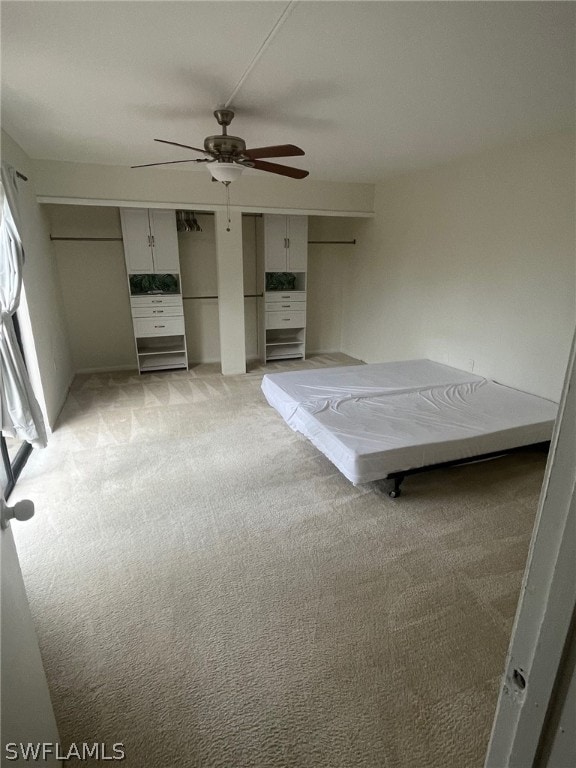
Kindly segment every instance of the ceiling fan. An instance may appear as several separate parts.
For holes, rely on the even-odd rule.
[[[205,137],[203,149],[175,142],[157,139],[155,141],[203,153],[207,157],[184,160],[169,161],[132,166],[133,168],[182,163],[206,163],[214,181],[219,181],[227,185],[239,177],[244,168],[251,168],[297,179],[302,179],[309,175],[308,171],[263,160],[261,158],[300,156],[305,154],[303,150],[292,144],[269,146],[247,149],[243,138],[227,135],[227,128],[234,117],[234,111],[229,109],[217,109],[214,113],[218,124],[222,126],[222,134]]]

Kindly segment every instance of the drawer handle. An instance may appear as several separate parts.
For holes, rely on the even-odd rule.
[[[281,298],[289,299],[290,297],[290,295],[282,295]]]
[[[160,314],[164,312],[163,308],[162,310],[158,309],[154,309],[153,312],[155,314]]]
[[[290,308],[290,305],[282,305],[282,308]]]
[[[164,302],[161,300],[154,300],[154,298],[151,302],[151,303],[155,303],[160,304]]]
[[[291,318],[282,318],[283,321],[290,321]]]
[[[164,328],[167,326],[163,325],[156,325],[153,327],[158,328]]]

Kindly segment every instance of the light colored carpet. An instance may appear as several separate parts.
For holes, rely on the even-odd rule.
[[[63,742],[124,742],[128,767],[153,768],[473,768],[482,766],[545,464],[543,454],[528,454],[407,478],[403,497],[393,502],[375,486],[354,487],[306,440],[290,430],[260,394],[261,368],[243,376],[222,377],[215,366],[199,366],[191,371],[139,376],[126,373],[78,377],[48,449],[34,452],[12,499],[34,498],[37,516],[14,529]],[[333,365],[354,361],[338,355],[313,358],[306,365]],[[269,365],[268,370],[287,370],[303,363]]]

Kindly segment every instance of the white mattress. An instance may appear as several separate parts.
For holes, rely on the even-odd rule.
[[[328,385],[322,390],[322,370],[265,375],[262,387],[268,400],[284,417],[289,426],[305,435],[354,485],[384,478],[392,473],[457,460],[545,441],[551,438],[557,407],[555,403],[487,380],[481,377],[427,361],[409,361],[405,363],[384,364],[327,369]],[[426,370],[434,375],[432,384],[424,385],[421,379]],[[338,392],[338,370],[349,391]],[[441,381],[442,375],[454,374],[454,382]],[[311,393],[307,400],[296,401],[296,396]],[[304,374],[313,374],[308,385]],[[386,375],[388,370],[393,374],[388,380]]]
[[[262,389],[269,403],[287,420],[301,403],[307,403],[323,401],[339,401],[359,397],[378,396],[393,392],[407,392],[439,385],[481,381],[482,377],[448,366],[424,359],[407,361],[347,366],[264,375],[262,383]]]

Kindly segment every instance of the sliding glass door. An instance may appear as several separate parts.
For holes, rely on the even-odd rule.
[[[32,450],[32,446],[28,443],[19,439],[0,435],[0,484],[5,498],[7,500]],[[17,338],[22,354],[23,350],[20,329],[18,323],[17,315],[13,315],[13,320]]]
[[[5,499],[8,499],[32,449],[32,447],[29,443],[8,437],[0,436],[0,450],[1,454],[0,471],[0,482]]]

